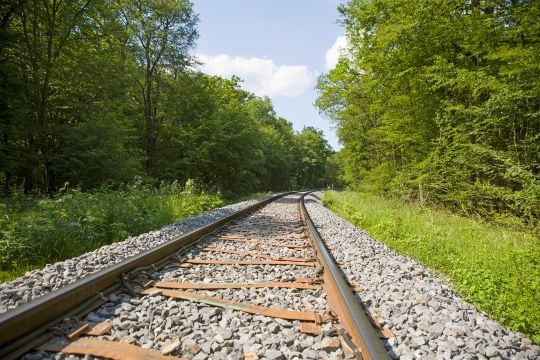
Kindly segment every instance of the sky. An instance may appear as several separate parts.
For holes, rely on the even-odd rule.
[[[241,87],[258,95],[270,97],[277,115],[291,121],[295,130],[299,131],[305,126],[313,126],[323,131],[330,145],[336,150],[340,149],[335,132],[330,121],[320,115],[317,108],[313,106],[317,94],[314,88],[318,76],[334,66],[339,55],[339,48],[345,44],[344,31],[337,21],[339,17],[337,9],[340,0],[193,0],[195,10],[199,15],[199,39],[194,53],[203,64],[199,67],[205,73],[227,77],[237,75],[244,80]]]

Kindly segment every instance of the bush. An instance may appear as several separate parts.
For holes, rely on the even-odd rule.
[[[33,268],[39,268],[46,264],[74,257],[104,245],[123,240],[127,237],[140,234],[160,227],[166,224],[221,206],[223,202],[220,194],[210,194],[197,191],[192,181],[183,187],[176,183],[169,184],[163,183],[155,187],[139,178],[138,180],[122,189],[101,188],[91,192],[82,192],[76,189],[63,190],[52,198],[29,196],[16,191],[8,198],[2,199],[0,203],[0,281],[5,281],[16,277]]]

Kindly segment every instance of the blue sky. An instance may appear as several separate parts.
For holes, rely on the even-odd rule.
[[[337,0],[194,0],[195,11],[199,13],[200,21],[198,29],[200,35],[195,52],[204,65],[200,68],[205,72],[226,77],[236,74],[245,80],[243,87],[261,96],[268,95],[272,100],[277,114],[292,122],[296,131],[306,126],[313,126],[323,130],[327,139],[334,149],[340,148],[334,131],[330,122],[318,114],[318,110],[312,105],[316,98],[314,87],[318,75],[326,71],[337,59],[339,44],[343,44],[343,30],[338,24]]]

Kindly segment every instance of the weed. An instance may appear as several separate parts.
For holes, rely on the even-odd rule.
[[[460,217],[445,211],[422,207],[395,199],[384,198],[370,193],[350,192],[327,192],[323,198],[325,205],[356,225],[366,230],[376,238],[395,250],[418,260],[427,266],[449,276],[455,289],[465,298],[479,308],[488,313],[505,325],[530,337],[535,343],[540,344],[540,239],[537,235],[482,223],[472,219]]]
[[[52,198],[36,197],[17,193],[0,201],[0,281],[7,281],[23,274],[29,270],[42,267],[46,264],[74,257],[102,246],[123,240],[127,237],[140,234],[160,227],[166,224],[221,206],[224,202],[219,194],[211,194],[195,191],[192,182],[183,187],[176,183],[161,184],[157,189],[137,181],[121,190],[112,190],[105,187],[91,192],[82,192],[76,189],[66,190]]]

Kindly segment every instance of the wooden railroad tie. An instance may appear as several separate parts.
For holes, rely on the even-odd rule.
[[[306,241],[307,237],[306,236],[296,237],[268,237],[256,238],[243,236],[235,235],[217,235],[218,239],[229,239],[250,240],[273,240],[284,241],[288,240],[297,241]]]
[[[299,258],[295,257],[282,257],[263,254],[258,253],[254,252],[250,252],[220,248],[216,247],[211,247],[209,246],[202,249],[202,250],[207,252],[224,253],[235,254],[244,256],[248,256],[268,259],[280,261],[284,261],[307,262],[312,262],[314,259]]]
[[[295,320],[311,322],[318,324],[322,324],[323,318],[320,313],[271,308],[243,302],[232,301],[216,297],[203,295],[191,292],[156,288],[151,288],[144,291],[144,293],[148,295],[153,294],[159,294],[170,297],[178,298],[195,302],[204,303],[210,305],[258,315],[289,320]]]
[[[311,261],[312,262],[306,261],[307,262],[293,261],[270,260],[262,261],[240,260],[207,260],[187,259],[182,262],[182,264],[207,265],[211,264],[220,265],[284,265],[303,266],[307,266],[318,267],[318,263]]]
[[[96,357],[101,357],[116,360],[163,360],[172,359],[172,357],[166,356],[155,350],[142,348],[138,346],[129,343],[89,338],[79,338],[71,342],[61,339],[55,338],[39,347],[41,351],[60,352],[65,354],[82,355],[88,355]]]
[[[157,288],[178,289],[210,290],[216,289],[237,288],[289,288],[306,289],[317,290],[321,290],[322,286],[304,282],[285,282],[269,281],[263,282],[241,283],[192,283],[186,282],[164,281],[160,281],[152,285]]]
[[[291,249],[296,250],[303,250],[309,248],[308,246],[304,245],[294,245],[279,243],[262,241],[258,240],[251,240],[247,238],[230,236],[230,237],[221,236],[217,239],[223,241],[228,241],[241,242],[248,243],[254,245],[261,245],[273,247],[282,247]]]

